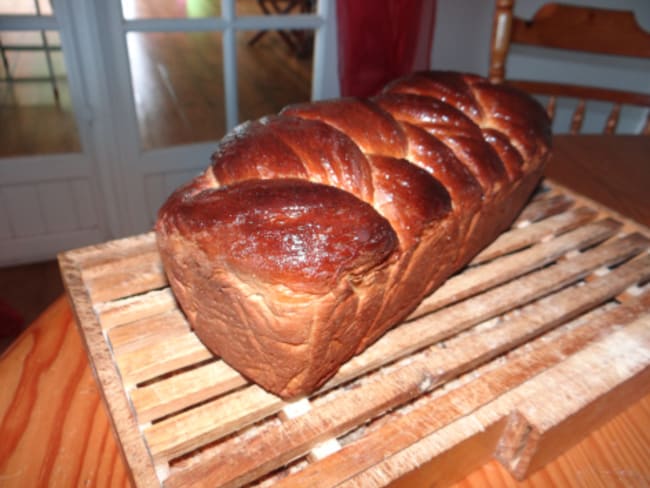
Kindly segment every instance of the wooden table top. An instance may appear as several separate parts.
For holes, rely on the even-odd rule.
[[[62,296],[34,322],[0,359],[0,486],[130,486],[130,480],[92,373],[67,300]],[[466,477],[457,485],[466,487],[503,486],[649,486],[650,479],[650,393],[582,440],[576,439],[577,444],[522,483],[516,483],[502,466],[493,460]],[[555,180],[650,228],[650,136],[558,136],[547,174]],[[426,475],[417,479],[426,484]]]
[[[566,135],[554,137],[553,155],[546,171],[546,175],[555,181],[568,187],[645,226],[650,227],[650,136],[589,135],[577,136]]]

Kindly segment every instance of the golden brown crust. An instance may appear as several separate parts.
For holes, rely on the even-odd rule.
[[[417,73],[389,84],[381,95],[369,100],[346,99],[291,106],[276,115],[242,125],[220,143],[206,172],[175,192],[161,209],[156,227],[159,247],[171,285],[199,338],[239,371],[272,392],[288,398],[309,393],[329,379],[343,362],[366,347],[414,308],[418,302],[504,230],[516,216],[539,179],[550,144],[549,122],[543,109],[529,97],[511,88],[492,85],[481,77],[448,72]]]
[[[268,180],[247,180],[220,188],[202,190],[188,199],[172,199],[162,210],[167,228],[186,236],[197,246],[199,251],[224,267],[246,276],[252,281],[260,280],[274,285],[280,284],[299,292],[324,293],[333,287],[343,274],[358,275],[383,263],[397,247],[397,238],[391,225],[369,205],[346,192],[334,187],[295,179],[272,179]],[[434,214],[434,206],[423,211]]]

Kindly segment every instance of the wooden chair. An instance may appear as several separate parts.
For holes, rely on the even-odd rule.
[[[287,15],[295,13],[302,14],[310,14],[315,8],[315,2],[312,0],[256,0],[259,6],[264,15]],[[288,47],[291,53],[299,57],[304,57],[310,54],[313,40],[313,34],[308,31],[302,30],[293,30],[289,31],[281,30],[275,30]],[[255,34],[255,36],[248,41],[248,45],[252,46],[260,40],[268,31],[262,30]]]
[[[505,70],[506,60],[511,44],[521,44],[548,48],[650,59],[650,33],[643,30],[637,23],[632,12],[550,3],[540,8],[530,21],[513,16],[514,0],[497,0],[493,24],[489,76],[491,80],[512,84],[532,94],[548,96],[547,110],[550,117],[554,117],[558,97],[578,98],[578,102],[572,117],[570,128],[572,134],[578,133],[582,127],[587,100],[596,100],[614,103],[604,127],[604,133],[615,133],[622,105],[632,105],[650,108],[650,94],[637,93],[611,89],[551,82],[512,80],[506,77]],[[650,111],[648,111],[642,133],[650,136]]]

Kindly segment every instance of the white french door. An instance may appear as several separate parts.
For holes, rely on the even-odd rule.
[[[333,0],[308,1],[208,0],[0,0],[0,49],[4,57],[11,48],[22,54],[19,63],[13,54],[0,67],[0,236],[0,266],[52,258],[60,251],[150,230],[160,204],[173,189],[206,167],[219,139],[241,121],[272,113],[287,104],[338,95],[338,77],[336,73],[334,7]],[[43,57],[43,72],[26,75],[20,71],[33,50]],[[31,83],[38,88],[34,107],[27,107],[22,93]],[[311,53],[306,57],[287,37],[299,42],[303,33]],[[17,4],[26,10],[14,12]]]
[[[58,251],[103,240],[111,234],[109,211],[104,202],[111,199],[110,189],[103,184],[96,157],[95,130],[101,130],[101,124],[96,121],[89,101],[93,97],[82,69],[84,63],[75,41],[78,34],[69,6],[60,1],[54,12],[48,0],[13,0],[0,3],[0,50],[2,55],[0,94],[0,266],[53,258]]]
[[[274,98],[279,76],[286,77],[285,83],[294,86],[289,66],[268,66],[272,49],[290,50],[283,33],[302,32],[313,35],[313,72],[307,92],[300,101],[328,97],[332,91],[324,71],[332,34],[331,22],[333,2],[322,0],[309,11],[296,11],[293,15],[276,14],[268,8],[266,13],[259,8],[261,3],[250,0],[201,0],[161,1],[158,10],[151,8],[152,0],[121,0],[96,3],[97,17],[106,20],[99,33],[105,43],[109,70],[112,74],[111,91],[112,109],[120,153],[117,171],[125,207],[121,213],[124,218],[122,233],[126,235],[150,229],[158,208],[171,191],[206,167],[217,140],[241,121],[267,114],[255,112],[255,108]],[[298,73],[301,69],[299,54],[286,57],[287,65],[294,64]],[[258,42],[253,40],[256,35],[265,38]]]

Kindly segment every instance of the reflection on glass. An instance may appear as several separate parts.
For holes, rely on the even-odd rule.
[[[51,0],[0,0],[0,14],[41,15],[52,15]]]
[[[292,15],[313,13],[316,8],[316,0],[235,0],[236,16],[278,15]]]
[[[283,37],[276,32],[270,31],[251,46],[250,40],[255,39],[256,32],[237,32],[237,44],[239,115],[241,121],[255,119],[268,114],[276,113],[288,104],[310,101],[311,95],[313,30],[290,33],[294,38],[301,40],[300,49],[295,50],[288,47]]]
[[[225,127],[222,50],[221,34],[217,32],[176,33],[128,33],[127,39],[133,87],[141,144],[144,149],[149,149],[174,145],[216,140],[223,136]]]
[[[25,155],[80,151],[80,146],[68,88],[64,59],[57,32],[23,31],[1,31],[0,38],[3,47],[2,54],[2,65],[0,69],[0,125],[3,129],[0,133],[0,157]]]
[[[128,20],[133,19],[160,18],[200,18],[204,17],[221,16],[221,0],[122,0],[123,17]]]

